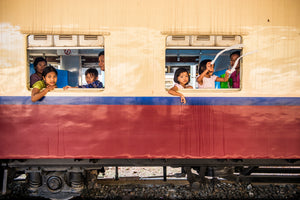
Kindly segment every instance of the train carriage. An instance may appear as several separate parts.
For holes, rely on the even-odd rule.
[[[122,1],[66,1],[2,0],[0,4],[0,64],[0,156],[4,181],[2,192],[6,191],[6,183],[11,171],[22,171],[28,174],[30,189],[33,194],[56,198],[60,195],[79,194],[82,187],[82,178],[87,178],[90,171],[106,166],[136,165],[193,167],[256,166],[264,165],[285,166],[299,166],[300,150],[300,32],[299,15],[300,3],[296,0],[251,0],[237,1],[233,0],[143,1],[136,0]],[[229,55],[235,50],[246,56],[241,57],[240,88],[198,89],[195,81],[199,62],[204,59],[214,59],[219,52],[234,45],[239,45],[221,54],[215,64],[215,72],[221,74],[229,67]],[[59,71],[58,88],[50,92],[40,101],[32,102],[29,82],[33,60],[40,55]],[[62,86],[84,84],[84,71],[90,67],[98,67],[98,52],[105,52],[105,73],[100,76],[105,84],[105,89],[87,89],[75,88],[63,91]],[[182,104],[179,97],[171,96],[167,91],[173,84],[174,71],[180,66],[189,70],[194,89],[181,90],[188,103]]]

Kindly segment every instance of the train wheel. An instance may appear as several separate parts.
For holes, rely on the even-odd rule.
[[[83,189],[82,173],[78,171],[73,171],[69,172],[65,171],[45,171],[36,169],[28,173],[28,179],[30,196],[39,196],[47,198],[58,199],[69,199],[80,195]]]

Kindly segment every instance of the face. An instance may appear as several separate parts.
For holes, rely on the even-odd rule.
[[[48,87],[49,84],[51,86],[55,86],[57,81],[57,76],[55,72],[50,72],[44,77],[43,78],[43,79]]]
[[[235,62],[238,58],[239,56],[237,54],[233,54],[230,58],[230,64],[232,68]],[[236,69],[239,69],[240,67],[240,63],[238,60],[238,63],[236,67]]]
[[[212,65],[211,67],[211,62],[207,62],[206,66],[208,70],[207,75],[213,76],[211,75],[214,73],[214,69]]]
[[[100,55],[98,59],[99,63],[98,64],[101,70],[104,71],[105,71],[105,62],[104,55],[101,55],[101,57]]]
[[[189,79],[188,73],[187,72],[184,72],[180,73],[180,74],[177,79],[180,84],[182,85],[186,85],[188,83]]]
[[[43,71],[46,66],[46,62],[45,61],[41,61],[37,63],[39,64],[36,65],[36,72],[40,74],[42,74]]]
[[[92,83],[96,80],[98,79],[98,77],[94,78],[96,77],[92,74],[90,74],[88,73],[85,77],[87,84],[91,84]]]

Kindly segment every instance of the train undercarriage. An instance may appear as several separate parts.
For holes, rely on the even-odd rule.
[[[40,196],[48,198],[65,199],[76,196],[79,196],[84,188],[91,190],[96,182],[98,173],[106,166],[161,166],[165,169],[166,166],[177,167],[181,167],[183,172],[186,176],[190,184],[197,182],[202,183],[212,181],[217,178],[230,181],[241,182],[254,182],[267,180],[277,182],[281,180],[287,182],[300,183],[300,160],[274,159],[31,159],[27,160],[1,160],[1,190],[2,194],[8,193],[7,187],[9,183],[13,182],[18,175],[25,173],[28,192],[32,196]],[[164,170],[163,178],[166,180],[166,170]],[[257,176],[259,173],[264,175]]]

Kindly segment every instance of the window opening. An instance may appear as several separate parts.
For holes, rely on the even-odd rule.
[[[200,74],[199,73],[199,66],[200,62],[207,59],[214,60],[217,54],[226,48],[235,45],[235,48],[229,50],[222,53],[217,59],[215,63],[214,70],[214,75],[221,77],[225,77],[225,71],[232,68],[230,60],[230,55],[234,52],[239,52],[241,56],[242,47],[241,42],[242,41],[240,36],[217,36],[211,35],[183,36],[181,35],[176,37],[172,36],[168,36],[166,42],[166,52],[165,75],[165,88],[170,89],[175,84],[173,80],[175,72],[178,68],[183,67],[189,71],[190,79],[190,85],[195,89],[199,89],[198,86],[197,78]],[[231,76],[228,82],[215,82],[215,89],[233,88],[232,80]],[[179,38],[186,43],[178,43],[178,38]],[[239,72],[239,83],[241,80],[241,72]],[[187,43],[189,44],[187,47]]]
[[[104,51],[103,36],[93,35],[28,35],[28,45],[27,52],[29,67],[29,72],[28,81],[30,86],[30,76],[36,72],[34,68],[34,62],[36,58],[41,57],[47,60],[47,66],[51,65],[57,69],[58,73],[57,87],[62,88],[68,85],[73,87],[77,87],[79,85],[86,85],[85,75],[85,71],[89,68],[93,68],[97,69],[98,73],[98,80],[101,81],[102,79],[104,86],[104,72],[101,71],[98,65],[98,57],[99,53]],[[59,42],[55,42],[58,38]]]

